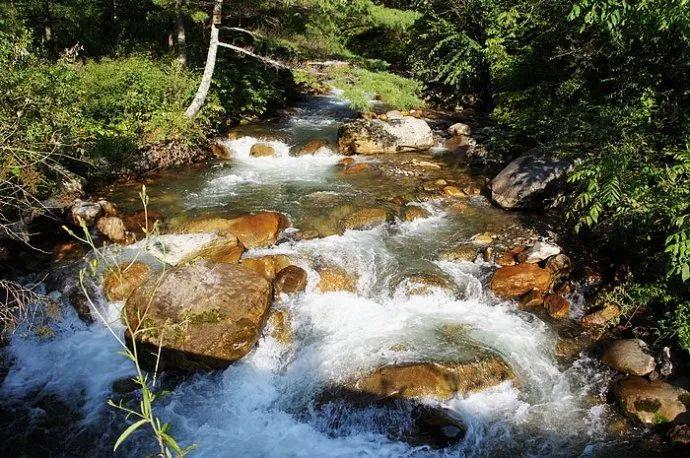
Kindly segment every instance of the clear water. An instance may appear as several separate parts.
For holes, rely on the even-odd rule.
[[[438,253],[483,231],[506,232],[520,226],[517,216],[494,209],[482,198],[474,198],[465,211],[452,212],[442,200],[422,203],[432,217],[300,242],[287,241],[269,249],[255,250],[248,255],[285,253],[309,272],[307,292],[285,300],[295,341],[285,345],[266,335],[249,355],[224,371],[175,379],[174,390],[156,405],[158,415],[173,425],[173,435],[184,445],[197,444],[192,456],[207,457],[253,456],[265,457],[434,456],[565,456],[601,454],[617,442],[607,429],[612,413],[599,397],[609,374],[586,356],[565,367],[553,355],[557,334],[535,315],[517,310],[514,303],[496,301],[483,289],[492,267],[484,263],[438,261]],[[311,138],[335,139],[338,123],[350,114],[343,102],[325,96],[298,108],[287,121],[247,126],[237,140],[228,141],[236,153],[234,160],[211,168],[166,172],[147,183],[152,207],[170,218],[202,214],[231,215],[266,209],[289,213],[296,227],[306,227],[338,204],[386,205],[409,184],[404,177],[394,181],[381,176],[342,177],[335,152],[315,156],[289,157],[290,148]],[[483,350],[499,354],[515,369],[518,379],[466,397],[459,396],[443,402],[427,399],[422,402],[451,408],[468,426],[464,442],[446,449],[415,446],[388,438],[380,422],[396,420],[379,414],[376,408],[347,411],[316,408],[322,390],[385,363],[427,360],[464,360]],[[52,340],[18,335],[5,350],[12,363],[0,389],[3,399],[21,399],[48,394],[58,396],[83,414],[67,430],[85,440],[54,442],[54,454],[94,454],[107,454],[123,420],[104,405],[113,394],[112,383],[132,374],[130,364],[117,354],[117,344],[101,324],[86,325],[70,314],[60,321]],[[318,278],[314,264],[337,265],[357,274],[357,293],[337,292],[322,294],[315,289]],[[440,289],[424,296],[407,296],[402,280],[407,274],[432,273],[451,279],[462,293],[454,296]],[[137,209],[138,182],[115,190],[109,197],[125,209]],[[273,141],[279,153],[277,158],[251,158],[247,151],[257,139]],[[148,437],[137,434],[122,454],[135,457],[154,451]],[[122,304],[107,304],[111,318]],[[459,179],[471,179],[459,169]]]

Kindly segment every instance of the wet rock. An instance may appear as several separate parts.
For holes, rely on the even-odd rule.
[[[525,246],[518,246],[510,249],[502,253],[496,258],[495,262],[500,266],[511,266],[516,264],[516,256],[520,254],[521,252],[525,250]]]
[[[274,288],[276,297],[279,297],[279,293],[284,293],[289,294],[301,292],[305,290],[307,283],[307,272],[298,266],[290,265],[280,270],[275,277]]]
[[[361,173],[367,171],[373,171],[376,169],[369,163],[361,162],[359,163],[355,163],[349,166],[346,166],[342,173],[342,174],[347,175],[356,174]]]
[[[346,216],[340,220],[340,228],[341,232],[348,230],[363,230],[372,228],[378,225],[386,223],[388,214],[387,210],[383,208],[365,208],[353,212]]]
[[[457,292],[454,284],[449,280],[440,276],[431,274],[419,274],[406,277],[404,281],[406,293],[410,296],[417,295],[425,295],[432,294],[434,290],[440,290],[450,294],[456,294]]]
[[[618,382],[614,388],[614,394],[619,401],[624,413],[638,420],[645,426],[652,426],[672,422],[680,415],[687,411],[690,398],[690,392],[662,381],[650,381],[638,376],[631,376]]]
[[[504,298],[517,298],[533,290],[544,292],[548,291],[551,285],[552,279],[551,273],[535,264],[524,263],[513,266],[500,267],[494,274],[491,280],[490,287],[493,292],[499,297]]]
[[[240,264],[260,274],[270,281],[274,280],[278,272],[292,264],[291,259],[285,255],[269,255],[255,258],[245,258],[240,260]]]
[[[109,240],[113,242],[123,244],[128,242],[128,236],[125,224],[121,218],[114,216],[106,216],[98,219],[96,226],[98,231]]]
[[[542,291],[532,290],[523,296],[520,300],[520,309],[533,309],[544,305],[544,295]]]
[[[403,220],[410,222],[419,219],[427,218],[431,215],[427,210],[421,207],[412,205],[411,206],[405,207],[402,212],[402,216]]]
[[[467,196],[464,191],[455,186],[445,186],[443,189],[443,193],[448,196],[458,198],[467,197]]]
[[[618,371],[631,375],[645,376],[654,370],[656,365],[654,357],[649,353],[647,344],[643,341],[639,339],[625,339],[615,341],[606,347],[601,359],[608,366]]]
[[[554,350],[555,355],[563,360],[570,361],[574,359],[591,344],[591,340],[584,336],[579,336],[572,338],[562,337],[557,340]]]
[[[269,313],[271,294],[271,285],[264,277],[239,265],[198,261],[194,263],[172,269],[161,279],[150,279],[136,290],[126,302],[125,312],[132,327],[142,325],[152,330],[137,335],[137,341],[141,346],[145,360],[154,357],[160,343],[161,349],[160,367],[187,370],[222,369],[247,354],[257,342]]]
[[[452,250],[441,253],[440,257],[442,260],[453,261],[462,261],[473,262],[476,260],[478,253],[478,249],[476,245],[472,244],[464,244],[457,247]]]
[[[98,203],[86,201],[82,201],[81,199],[77,199],[73,202],[70,213],[72,221],[75,225],[80,226],[80,219],[88,227],[92,226],[99,216],[103,215],[103,209]]]
[[[561,252],[561,248],[559,246],[545,242],[538,242],[533,245],[516,256],[518,262],[538,263],[546,259],[557,255]]]
[[[465,151],[470,148],[470,142],[468,137],[461,135],[457,135],[450,138],[444,141],[444,148],[452,152],[456,152]]]
[[[216,157],[220,159],[225,160],[229,159],[233,157],[233,151],[228,144],[226,139],[222,138],[218,138],[211,144],[211,153]],[[228,139],[233,139],[232,137],[236,138],[236,133],[232,132],[228,134]],[[230,134],[235,134],[231,137]]]
[[[329,145],[329,141],[322,139],[312,139],[296,151],[297,156],[318,154],[322,153],[326,153],[330,152]]]
[[[581,318],[581,324],[585,327],[590,327],[603,326],[612,320],[617,319],[621,312],[620,308],[615,304],[607,304],[602,308],[590,313]]]
[[[690,425],[684,424],[675,425],[669,433],[669,437],[673,443],[678,444],[686,445],[690,445]]]
[[[432,397],[442,399],[447,399],[454,395],[458,394],[462,396],[488,388],[514,378],[514,372],[503,360],[496,356],[487,356],[482,359],[472,361],[453,363],[442,363],[428,362],[397,364],[384,366],[356,380],[351,385],[354,390],[369,394],[381,398],[393,398],[397,397],[408,398]]]
[[[320,276],[320,279],[316,289],[322,292],[342,291],[355,292],[357,291],[356,280],[355,278],[342,269],[337,267],[327,267],[318,269],[317,270]]]
[[[266,329],[267,329],[269,335],[282,344],[288,344],[292,343],[294,338],[292,329],[290,323],[291,321],[289,311],[286,309],[272,309],[267,321]]]
[[[547,186],[568,171],[571,165],[568,161],[549,158],[541,158],[531,155],[525,155],[516,159],[506,166],[489,184],[493,201],[503,208],[509,209],[517,208],[537,207],[535,199]]]
[[[123,301],[127,299],[133,291],[146,281],[149,275],[150,268],[147,264],[140,262],[134,262],[132,263],[122,264],[108,270],[104,276],[103,283],[103,288],[106,296],[109,301]]]
[[[225,235],[231,235],[237,237],[246,248],[263,248],[275,244],[281,231],[289,226],[289,221],[287,217],[277,212],[262,212],[256,214],[246,215],[231,219],[221,218],[199,218],[178,223],[171,226],[171,232],[191,233],[214,232]]]
[[[338,165],[344,166],[348,166],[354,164],[355,162],[355,160],[354,159],[350,157],[348,157],[341,159],[338,163]]]
[[[462,123],[456,123],[452,125],[447,129],[450,134],[456,136],[458,135],[469,136],[471,131],[470,127],[466,124]]]
[[[551,294],[546,297],[544,301],[544,305],[549,315],[553,318],[562,318],[568,315],[569,309],[569,302],[563,295],[559,294]]]
[[[195,233],[193,234],[169,234],[151,237],[148,241],[139,242],[139,246],[144,249],[150,254],[161,261],[174,266],[186,263],[199,258],[215,262],[232,263],[237,263],[240,258],[244,248],[237,238],[231,235],[221,235],[214,233]]]
[[[484,232],[482,233],[476,234],[471,237],[470,240],[471,243],[477,246],[484,246],[492,244],[496,234],[489,232]]]
[[[406,116],[399,119],[395,119],[385,122],[377,119],[373,120],[359,119],[342,125],[338,132],[338,142],[340,150],[343,154],[364,154],[395,153],[401,151],[429,149],[434,143],[433,134],[430,127],[425,121],[410,116]]]
[[[75,241],[69,241],[59,243],[52,249],[53,262],[67,261],[71,260],[75,260],[83,257],[86,253],[86,249],[79,243]]]
[[[257,143],[252,145],[250,149],[250,156],[255,157],[276,157],[276,152],[273,146],[263,143]]]
[[[108,201],[103,199],[102,199],[97,202],[101,207],[105,216],[117,216],[120,214],[119,213],[115,205]]]
[[[305,230],[300,230],[292,234],[292,239],[296,241],[307,240],[318,238],[320,234],[318,230],[312,229]]]
[[[569,257],[561,253],[552,257],[547,260],[545,264],[545,268],[555,275],[562,274],[566,273],[570,271],[572,267],[572,263]]]

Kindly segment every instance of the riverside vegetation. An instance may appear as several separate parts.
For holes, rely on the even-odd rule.
[[[251,362],[261,368],[269,359],[300,363],[317,380],[324,368],[313,369],[307,341],[333,333],[320,349],[351,342],[308,313],[322,294],[347,303],[350,294],[387,307],[381,283],[395,282],[390,295],[414,311],[416,297],[443,299],[471,316],[458,302],[473,301],[490,317],[507,302],[536,315],[560,335],[554,352],[571,367],[562,373],[547,356],[534,356],[547,376],[472,330],[490,324],[465,316],[466,324],[434,323],[446,340],[427,355],[411,342],[384,342],[395,357],[372,362],[357,354],[328,384],[286,398],[310,411],[278,410],[334,437],[355,437],[364,429],[386,438],[373,451],[396,456],[414,447],[455,451],[546,453],[554,446],[579,454],[588,444],[549,432],[562,426],[548,423],[532,445],[515,429],[518,444],[503,442],[458,413],[470,408],[418,402],[420,397],[465,400],[512,382],[547,406],[555,402],[535,379],[603,387],[572,373],[592,354],[612,369],[606,390],[627,417],[663,437],[664,448],[690,443],[690,429],[684,419],[690,397],[680,374],[690,366],[690,4],[685,0],[636,2],[593,0],[533,2],[521,0],[316,0],[238,1],[161,0],[102,2],[25,0],[0,4],[0,241],[1,275],[0,336],[9,356],[0,373],[9,388],[17,380],[24,334],[48,336],[55,302],[51,258],[93,259],[102,250],[112,250],[113,265],[93,267],[83,288],[58,281],[60,293],[87,322],[99,311],[135,366],[135,390],[125,390],[116,406],[137,420],[114,417],[104,436],[131,455],[150,451],[137,428],[149,425],[162,455],[194,453],[177,445],[176,422],[164,423],[152,411],[152,399],[179,383],[175,375],[157,377],[146,373],[224,369],[264,345]],[[417,263],[426,257],[395,245],[418,221],[434,221],[444,214],[455,233],[431,232],[424,239],[438,274]],[[184,115],[198,88],[215,26],[221,40],[211,86],[198,114]],[[154,210],[139,212],[130,203],[139,182],[151,182]],[[583,405],[554,407],[545,414],[569,419],[575,435],[585,430],[587,421],[570,414]],[[338,260],[323,252],[332,236],[352,248]],[[471,450],[457,444],[481,430],[492,444]],[[67,218],[72,235],[82,224],[87,236],[75,242],[53,230]],[[161,409],[178,420],[192,408],[176,398]],[[229,177],[202,171],[196,163],[233,164]],[[112,303],[120,302],[125,325],[112,327]],[[347,231],[377,234],[382,225],[393,229],[379,242]],[[192,432],[180,426],[184,442],[207,447]],[[204,296],[175,285],[199,283],[209,288]],[[265,338],[295,349],[273,355]],[[349,108],[324,97],[333,87]],[[292,166],[313,172],[318,190]],[[602,454],[608,451],[599,437],[586,439]],[[363,263],[362,245],[380,256]],[[449,360],[447,347],[472,356]],[[317,441],[311,444],[326,455],[336,449]],[[322,335],[303,325],[306,319],[322,327]],[[195,191],[187,197],[166,179]],[[586,397],[574,389],[551,396]],[[76,420],[57,432],[74,435]],[[509,321],[521,336],[527,324]],[[148,230],[164,221],[162,235]],[[108,277],[108,268],[129,274]],[[480,293],[484,287],[492,291],[488,302]]]

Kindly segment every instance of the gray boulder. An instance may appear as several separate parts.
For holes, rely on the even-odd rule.
[[[645,342],[639,339],[624,339],[615,341],[606,348],[602,356],[602,361],[610,367],[618,371],[631,375],[645,376],[654,370],[656,365],[654,357],[648,352],[648,348]]]
[[[341,126],[338,132],[338,142],[341,152],[345,154],[374,154],[421,150],[428,149],[434,145],[433,133],[426,121],[410,116],[405,116],[398,119],[391,119],[387,122],[376,119],[371,120],[359,119]]]
[[[570,169],[571,165],[569,161],[552,158],[542,158],[532,155],[524,155],[514,160],[505,167],[489,184],[493,201],[503,208],[507,209],[532,207],[536,206],[535,198],[551,183],[559,178]]]

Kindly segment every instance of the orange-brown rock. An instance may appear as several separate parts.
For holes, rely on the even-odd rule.
[[[387,210],[384,208],[365,208],[352,212],[340,220],[340,229],[343,233],[346,230],[362,230],[369,229],[378,225],[386,223],[388,214]]]
[[[464,395],[483,390],[514,378],[514,372],[503,360],[496,356],[487,356],[479,360],[454,363],[442,363],[428,362],[388,365],[382,367],[352,383],[352,388],[357,391],[382,398],[400,397],[405,398],[431,397],[446,399],[456,394]]]
[[[255,345],[261,333],[269,313],[272,293],[270,284],[264,277],[240,265],[198,261],[168,271],[163,278],[152,278],[135,290],[127,300],[124,311],[131,326],[135,328],[140,325],[151,329],[136,336],[144,363],[152,366],[160,344],[161,348],[160,369],[173,368],[187,370],[222,369],[247,354]]]
[[[62,242],[58,244],[53,248],[52,253],[54,262],[58,262],[64,260],[74,260],[83,257],[86,251],[82,245],[75,241],[71,241]]]
[[[278,255],[270,255],[254,258],[245,258],[240,261],[241,265],[250,269],[260,274],[270,281],[273,281],[277,273],[288,266],[289,266],[293,263],[288,256],[280,254]]]
[[[275,157],[276,153],[274,147],[268,144],[261,143],[257,143],[252,145],[250,149],[250,156],[257,157]]]
[[[427,210],[421,207],[412,205],[411,206],[405,207],[402,212],[404,220],[410,222],[422,218],[427,218],[431,215]]]
[[[128,239],[127,235],[127,231],[123,220],[115,216],[105,216],[98,219],[96,223],[96,227],[101,234],[111,241],[117,243],[127,243]]]
[[[288,294],[301,292],[305,290],[307,283],[307,272],[303,269],[293,264],[282,269],[277,273],[273,284],[276,297],[279,297],[279,293],[286,293]]]
[[[108,270],[104,277],[103,286],[106,297],[111,301],[124,301],[130,296],[132,292],[147,280],[151,268],[146,264],[138,261],[130,264],[122,264]]]
[[[525,309],[532,309],[544,305],[544,295],[542,291],[532,290],[523,296],[520,300],[520,308]]]
[[[544,306],[551,317],[556,318],[562,318],[568,315],[569,309],[569,301],[563,296],[559,294],[549,294],[544,301]]]
[[[342,159],[337,163],[340,165],[344,166],[348,166],[354,164],[355,160],[354,159],[350,157],[347,157]]]
[[[443,189],[443,193],[451,197],[465,197],[468,195],[465,192],[455,186],[445,186]]]
[[[371,164],[363,162],[359,163],[356,163],[346,167],[344,171],[341,173],[346,174],[355,174],[360,173],[365,171],[369,171],[373,169],[371,165]]]
[[[284,309],[274,309],[271,312],[268,318],[266,327],[269,335],[282,344],[290,344],[293,340],[293,332],[290,323],[290,315],[288,310]]]
[[[317,270],[320,276],[319,282],[317,286],[318,290],[322,292],[342,291],[355,292],[357,291],[356,280],[355,278],[342,269],[337,267],[325,267]]]
[[[127,231],[134,233],[143,233],[145,229],[152,233],[156,222],[162,221],[162,216],[159,212],[152,210],[141,210],[122,217],[124,223]]]
[[[246,248],[263,248],[275,244],[281,231],[290,225],[286,216],[275,212],[262,212],[255,214],[242,216],[232,219],[208,217],[190,220],[172,225],[171,231],[175,232],[188,233],[215,232],[221,234],[231,234],[239,239]]]
[[[536,290],[542,292],[547,292],[551,285],[552,275],[548,270],[540,268],[538,265],[525,263],[512,266],[501,267],[493,275],[490,286],[492,291],[498,296],[502,298],[516,298],[521,296],[532,290]]]
[[[328,141],[321,139],[312,139],[303,146],[297,150],[296,155],[300,156],[303,155],[311,155],[327,149],[329,145]]]
[[[615,304],[606,304],[603,308],[587,314],[581,318],[581,324],[586,327],[591,327],[602,326],[621,315],[621,309]]]

